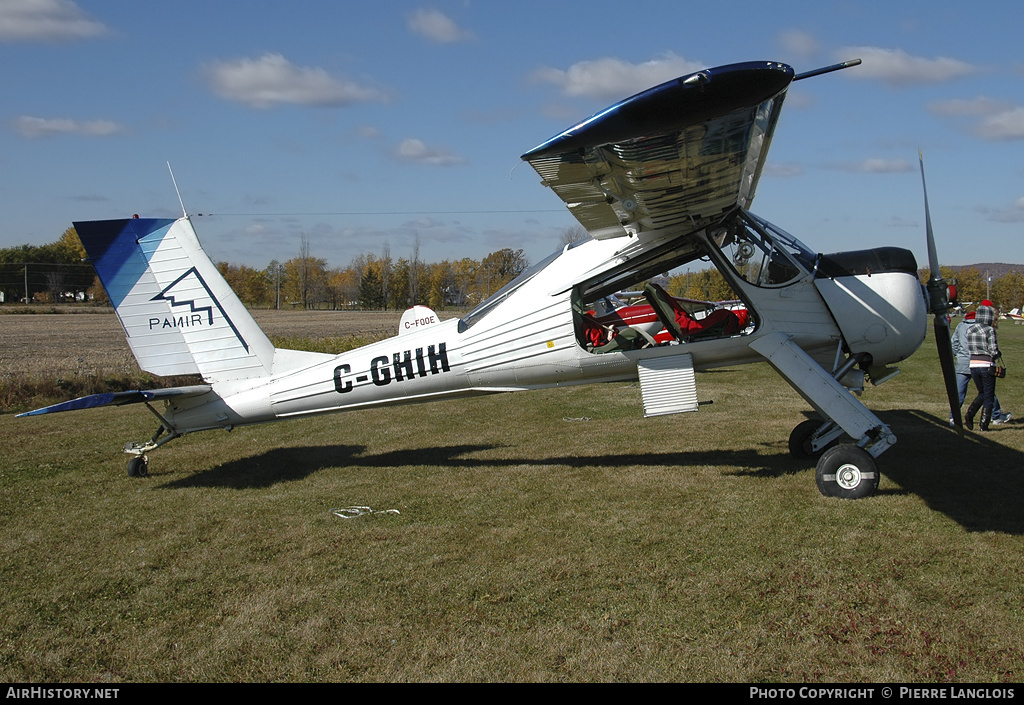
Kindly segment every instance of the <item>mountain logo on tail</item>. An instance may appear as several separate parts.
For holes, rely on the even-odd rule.
[[[249,353],[249,346],[195,266],[191,267],[154,297],[150,301],[166,301],[170,306],[170,314],[162,317],[149,317],[149,330],[176,328],[182,330],[212,327],[215,322],[215,310],[221,316],[245,350]]]

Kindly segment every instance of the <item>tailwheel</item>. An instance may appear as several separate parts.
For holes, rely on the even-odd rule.
[[[827,449],[817,463],[816,476],[816,483],[821,494],[828,497],[837,497],[847,499],[857,499],[872,495],[877,489],[879,482],[879,475],[874,458],[865,450],[855,445],[843,444]]]
[[[144,455],[136,455],[131,458],[127,467],[127,473],[129,477],[148,477],[148,458]]]

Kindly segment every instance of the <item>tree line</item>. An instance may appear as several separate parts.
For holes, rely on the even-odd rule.
[[[305,241],[300,248],[300,255],[283,263],[275,260],[262,269],[222,262],[217,263],[218,270],[243,302],[250,307],[274,308],[399,310],[418,304],[427,305],[435,309],[472,306],[486,298],[526,270],[530,262],[521,249],[504,248],[489,254],[481,260],[466,258],[430,263],[420,260],[416,247],[410,257],[393,257],[386,245],[380,253],[361,253],[345,267],[330,267],[325,259],[312,255]]]
[[[245,305],[260,308],[347,309],[401,310],[421,303],[437,310],[475,306],[527,269],[530,264],[522,249],[502,248],[479,260],[468,258],[430,263],[421,260],[417,241],[408,257],[394,257],[386,244],[379,253],[362,253],[342,267],[330,267],[325,259],[312,254],[308,238],[301,237],[298,256],[285,262],[274,260],[262,269],[219,261],[217,268]],[[28,297],[30,301],[53,303],[71,298],[106,303],[106,297],[73,226],[55,242],[40,246],[24,245],[0,249],[0,301],[16,302]],[[943,267],[940,273],[949,281],[956,280],[960,301],[976,303],[989,298],[1004,311],[1024,307],[1024,272],[1015,269],[991,280],[975,267]],[[710,268],[670,275],[667,288],[674,296],[713,301],[735,299],[736,295],[718,269]],[[562,245],[588,237],[581,227],[572,227],[563,232]],[[919,271],[922,284],[928,280],[928,270]]]
[[[24,245],[0,249],[0,302],[14,302],[26,300],[47,303],[59,302],[66,299],[85,300],[99,285],[93,266],[86,261],[86,253],[73,227],[67,229],[56,242],[40,246]]]
[[[1020,270],[1011,270],[992,280],[975,267],[965,267],[957,268],[940,266],[940,273],[947,282],[956,281],[959,303],[976,305],[983,300],[988,299],[992,301],[1003,311],[1009,311],[1015,308],[1024,308],[1024,273]],[[926,282],[929,277],[927,270],[921,270],[920,275],[922,282]]]

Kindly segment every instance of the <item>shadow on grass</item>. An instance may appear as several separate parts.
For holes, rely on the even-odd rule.
[[[643,453],[581,454],[529,457],[527,447],[472,444],[403,449],[368,455],[364,445],[339,445],[281,448],[230,462],[166,484],[163,488],[224,487],[238,489],[256,489],[305,478],[325,468],[351,467],[373,469],[436,466],[454,468],[557,466],[572,468],[614,468],[634,466],[717,466],[739,468],[738,474],[769,478],[813,471],[813,459],[797,460],[789,456],[784,442],[772,447]],[[948,426],[947,421],[912,410],[880,412],[879,417],[896,432],[899,442],[878,458],[881,474],[898,488],[883,480],[879,495],[911,493],[920,497],[934,510],[941,512],[968,530],[1024,534],[1024,453],[997,442],[1001,427],[985,434],[967,432],[962,441]],[[502,457],[480,457],[474,454],[502,449]]]
[[[166,489],[213,487],[240,489],[259,489],[283,482],[301,480],[325,468],[391,469],[430,466],[458,469],[543,467],[590,468],[618,468],[634,466],[676,466],[681,467],[725,465],[749,469],[758,475],[773,476],[807,471],[807,461],[794,461],[787,455],[762,454],[754,449],[699,451],[674,451],[651,453],[621,453],[597,455],[576,454],[533,457],[517,454],[518,447],[492,444],[461,445],[403,449],[367,455],[364,446],[343,445],[279,448],[257,455],[229,462],[162,485]],[[473,454],[502,450],[502,457],[482,457]]]
[[[1017,421],[997,427],[986,433],[965,431],[963,440],[948,425],[948,421],[916,410],[880,412],[879,416],[898,436],[898,443],[879,458],[879,468],[883,475],[899,485],[903,491],[919,496],[933,509],[943,513],[969,531],[996,531],[1019,535],[1024,534],[1024,453],[1000,442],[1001,433],[1016,433]]]
[[[913,494],[919,496],[932,509],[943,513],[969,531],[996,531],[1021,535],[1024,531],[1024,452],[999,443],[999,432],[1013,432],[1016,420],[1004,426],[993,426],[991,431],[984,433],[966,431],[963,440],[948,424],[948,419],[929,415],[917,410],[875,412],[896,434],[898,442],[878,458],[878,467],[883,477],[897,484],[900,488],[893,488],[884,481],[877,494]],[[773,477],[814,468],[815,459],[792,460],[782,444],[782,451],[771,457],[761,457],[760,466],[734,462],[738,467],[748,467],[738,474]]]
[[[492,445],[466,445],[412,449],[365,456],[365,447],[358,445],[331,445],[326,446],[292,447],[276,448],[267,452],[229,462],[162,485],[164,489],[211,487],[239,489],[260,489],[280,483],[301,480],[323,469],[350,466],[378,468],[430,465],[461,466],[478,466],[484,463],[477,459],[459,458],[465,454],[492,449]]]

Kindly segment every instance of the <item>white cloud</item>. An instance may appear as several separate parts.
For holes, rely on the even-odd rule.
[[[845,47],[835,53],[844,60],[853,57],[862,58],[862,65],[856,69],[843,73],[851,78],[865,80],[880,80],[894,87],[946,82],[977,73],[978,68],[966,62],[946,57],[928,58],[911,56],[901,49],[888,49],[877,47]]]
[[[891,216],[885,223],[886,226],[892,228],[899,228],[903,229],[908,228],[920,228],[920,222],[898,216]]]
[[[914,164],[903,159],[890,160],[879,158],[869,158],[857,163],[850,163],[834,165],[832,166],[841,171],[859,173],[900,173],[912,171],[916,168]]]
[[[803,167],[799,164],[790,162],[786,163],[774,163],[769,161],[764,168],[765,173],[775,177],[784,178],[799,176],[804,173]]]
[[[296,66],[278,53],[268,53],[257,59],[242,59],[214,62],[206,67],[206,76],[212,90],[220,97],[258,108],[267,108],[281,104],[294,104],[312,106],[345,106],[358,103],[385,100],[385,95],[377,89],[363,86],[349,80],[332,77],[325,69]]]
[[[996,208],[985,206],[979,206],[975,207],[975,211],[990,221],[1000,223],[1008,224],[1024,222],[1024,196],[1015,202],[1010,208]]]
[[[953,117],[964,116],[981,118],[970,130],[977,136],[987,140],[1013,140],[1024,139],[1024,107],[1015,106],[1010,102],[984,97],[979,97],[969,100],[951,100],[932,103],[928,108],[933,114]]]
[[[577,97],[582,96],[605,100],[621,99],[661,83],[705,68],[704,63],[687,60],[671,52],[661,57],[639,64],[633,64],[617,58],[609,57],[579,62],[564,70],[547,67],[538,70],[532,75],[535,80],[556,85],[566,96]]]
[[[473,35],[462,29],[451,19],[440,11],[420,9],[409,15],[406,21],[407,28],[414,33],[434,42],[441,43],[453,43],[471,39]]]
[[[79,121],[68,119],[51,119],[29,116],[21,116],[14,123],[15,130],[23,136],[33,138],[45,137],[68,134],[75,135],[96,136],[101,137],[116,134],[123,131],[123,127],[112,121],[107,120]]]
[[[859,166],[859,170],[868,173],[900,173],[912,171],[914,169],[914,165],[903,159],[889,160],[878,158],[870,158],[863,161]]]
[[[980,96],[973,99],[955,99],[933,102],[928,107],[929,111],[936,115],[942,116],[973,115],[991,115],[1012,108],[1012,104],[1002,101]]]
[[[107,28],[101,23],[90,18],[71,0],[4,0],[0,5],[0,41],[70,40],[97,37],[107,33]]]
[[[807,58],[817,52],[820,48],[820,42],[815,38],[809,34],[800,30],[790,30],[783,33],[779,36],[778,41],[783,50],[799,58]]]
[[[975,129],[975,133],[984,139],[995,140],[1015,140],[1024,139],[1024,107],[1016,107],[996,113],[985,118]]]
[[[901,173],[910,172],[915,170],[915,165],[904,159],[889,160],[878,158],[871,158],[864,161],[862,165],[862,170],[869,173]]]
[[[461,157],[441,148],[429,147],[419,139],[409,138],[399,143],[394,150],[394,155],[401,160],[437,166],[450,166],[462,164],[465,160]]]

